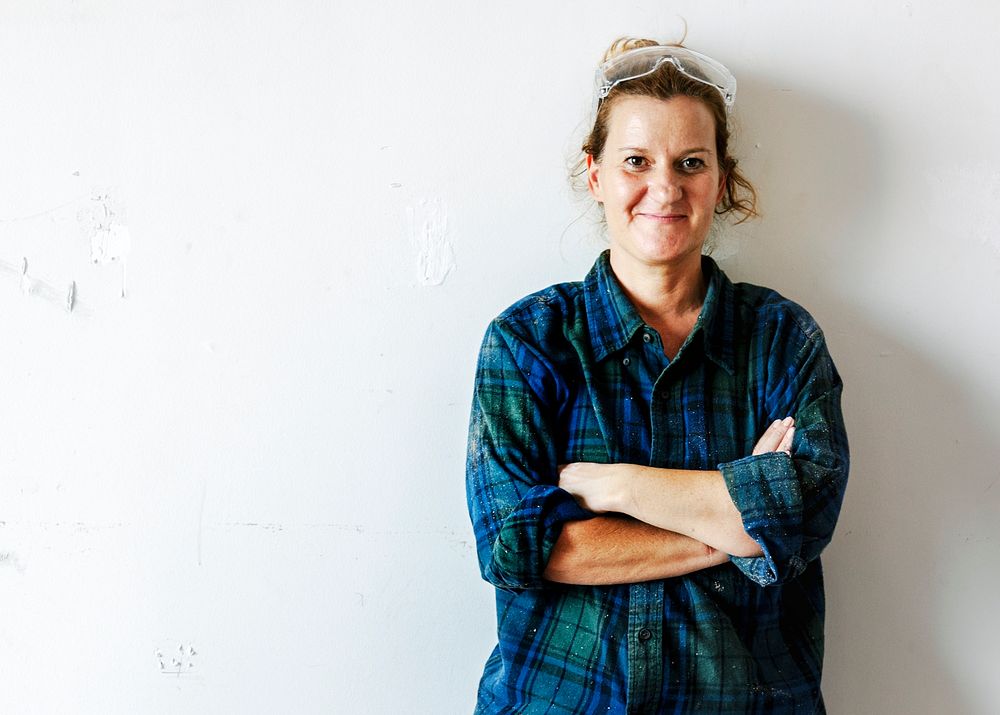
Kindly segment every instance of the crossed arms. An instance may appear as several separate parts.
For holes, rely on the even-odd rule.
[[[718,464],[718,471],[667,470],[629,464],[572,464],[561,467],[554,417],[566,392],[558,371],[541,352],[496,322],[487,333],[481,353],[470,432],[467,472],[467,492],[482,576],[498,588],[518,591],[556,582],[594,585],[635,582],[682,575],[729,561],[762,587],[794,578],[821,552],[832,536],[847,479],[848,455],[839,402],[841,385],[819,331],[797,337],[791,361],[776,363],[767,383],[766,413],[794,415],[794,423],[785,419],[768,426],[748,457]],[[774,338],[789,343],[787,335]]]
[[[626,464],[573,463],[560,469],[559,486],[573,495],[584,508],[603,516],[565,523],[547,562],[544,577],[553,582],[586,585],[629,583],[679,576],[727,562],[731,555],[756,558],[762,554],[759,544],[744,531],[742,518],[725,485],[721,471],[672,470]],[[791,452],[794,435],[794,420],[788,418],[771,423],[753,450],[754,455],[770,452]]]

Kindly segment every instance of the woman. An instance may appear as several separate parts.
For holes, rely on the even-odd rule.
[[[804,309],[767,288],[732,283],[702,250],[716,213],[755,216],[755,193],[728,152],[728,113],[737,83],[725,67],[703,55],[646,40],[621,40],[612,45],[598,73],[594,126],[583,148],[589,192],[603,208],[610,245],[583,282],[556,285],[519,301],[490,323],[480,352],[470,430],[467,493],[483,577],[497,588],[498,645],[487,662],[479,690],[479,713],[822,713],[823,589],[819,554],[831,538],[846,484],[849,457],[840,407],[841,383],[818,326]]]

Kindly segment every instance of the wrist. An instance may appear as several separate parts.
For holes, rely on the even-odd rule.
[[[625,514],[633,516],[634,499],[633,488],[635,484],[634,465],[621,464],[615,472],[612,487],[609,494],[609,511]]]

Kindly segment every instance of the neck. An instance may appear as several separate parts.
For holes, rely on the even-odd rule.
[[[610,258],[611,266],[625,293],[647,324],[657,327],[692,315],[696,318],[704,301],[707,287],[702,271],[700,253],[692,254],[679,264],[661,265],[648,265],[626,260],[620,260],[620,256],[612,249]]]

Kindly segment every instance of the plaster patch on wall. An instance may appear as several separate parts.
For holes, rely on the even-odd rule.
[[[76,299],[76,283],[71,281],[63,287],[58,286],[48,281],[42,279],[29,272],[28,259],[23,256],[17,264],[9,263],[0,259],[0,274],[8,274],[18,279],[20,290],[24,296],[37,296],[55,304],[63,306],[66,310],[72,312],[77,304]]]
[[[125,212],[111,196],[108,192],[96,192],[86,206],[79,211],[77,217],[81,227],[90,240],[92,262],[96,264],[108,264],[117,262],[121,264],[122,277],[121,296],[126,297],[126,258],[131,249],[131,235],[125,222]]]
[[[417,254],[417,265],[420,284],[426,286],[440,286],[455,267],[454,249],[448,236],[447,210],[442,201],[438,199],[421,199],[407,209],[407,213],[411,242]]]

